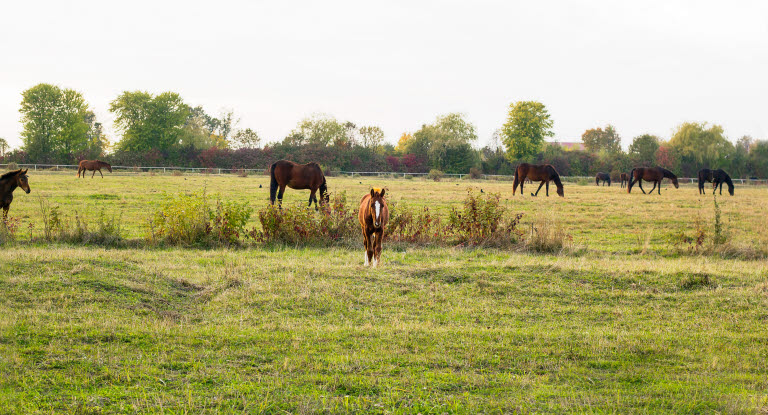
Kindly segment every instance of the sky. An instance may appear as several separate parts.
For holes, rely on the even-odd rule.
[[[113,129],[109,103],[124,91],[178,92],[189,105],[202,107],[213,116],[231,109],[240,120],[238,127],[255,129],[266,142],[282,140],[301,119],[320,112],[359,125],[381,126],[388,141],[395,143],[403,132],[413,132],[443,113],[461,112],[476,126],[481,147],[506,120],[509,104],[523,99],[544,102],[554,122],[555,140],[578,141],[585,129],[614,124],[626,149],[633,137],[649,132],[667,140],[676,126],[685,121],[719,123],[732,142],[745,135],[768,140],[768,1],[615,1],[451,1],[228,1],[114,1],[21,1],[4,3],[0,21],[0,134],[14,147],[21,145],[20,101],[22,91],[39,83],[50,83],[81,92],[114,143],[121,135]]]

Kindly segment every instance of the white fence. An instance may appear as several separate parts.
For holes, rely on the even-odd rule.
[[[220,175],[225,174],[266,174],[266,169],[236,169],[214,168],[172,167],[134,166],[112,166],[113,171],[120,175],[131,175],[141,173],[172,173],[176,171],[183,173],[208,174]],[[430,173],[377,172],[379,171],[362,172],[331,171],[329,176],[382,176],[407,177],[426,176]],[[53,164],[16,164],[20,168],[28,168],[33,171],[45,172],[76,171],[79,165]],[[487,180],[513,181],[514,175],[496,175],[480,174],[481,178]],[[732,179],[734,183],[752,185],[768,184],[768,180],[762,179]],[[594,182],[595,176],[561,176],[562,181],[575,182],[583,180]],[[678,178],[679,183],[697,183],[698,178]],[[461,179],[470,175],[468,174],[446,174],[445,177],[452,177]],[[7,169],[8,164],[0,164],[0,168]]]

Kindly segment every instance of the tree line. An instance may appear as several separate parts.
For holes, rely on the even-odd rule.
[[[413,132],[403,133],[396,144],[385,142],[382,128],[338,120],[330,115],[318,114],[302,119],[282,141],[265,144],[254,128],[238,128],[239,122],[231,110],[212,115],[185,102],[177,92],[165,92],[155,95],[142,91],[125,91],[112,101],[109,108],[115,119],[114,126],[120,136],[112,144],[80,91],[42,83],[23,91],[20,110],[23,127],[21,148],[8,151],[7,141],[0,137],[0,158],[3,162],[73,164],[82,159],[99,158],[117,165],[140,165],[224,168],[265,168],[276,160],[316,161],[329,170],[364,171],[422,172],[433,170],[451,173],[513,174],[515,166],[522,162],[553,164],[561,174],[590,176],[599,171],[617,174],[633,167],[658,165],[692,178],[701,167],[723,168],[736,177],[768,177],[768,142],[745,136],[733,143],[727,139],[721,125],[691,122],[681,124],[667,140],[647,133],[634,138],[627,151],[622,150],[620,135],[613,125],[589,129],[582,134],[583,149],[571,150],[545,140],[553,135],[553,121],[544,104],[533,101],[521,101],[510,104],[506,121],[494,134],[489,144],[479,149],[476,127],[460,113],[444,114]]]

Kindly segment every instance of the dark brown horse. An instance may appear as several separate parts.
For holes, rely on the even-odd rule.
[[[539,165],[533,165],[526,163],[522,163],[517,167],[513,187],[513,195],[514,195],[519,184],[522,195],[523,192],[523,185],[525,180],[529,179],[533,181],[542,181],[535,194],[531,192],[531,196],[537,196],[541,188],[546,184],[546,195],[548,196],[549,181],[553,181],[557,188],[557,194],[562,197],[564,196],[563,186],[557,172],[553,166],[549,164]]]
[[[276,195],[279,204],[281,204],[286,185],[287,187],[298,190],[307,189],[311,190],[308,207],[314,200],[316,211],[318,208],[318,201],[316,195],[317,190],[320,189],[321,204],[329,201],[329,197],[327,190],[327,184],[321,168],[317,163],[311,162],[303,165],[286,160],[279,160],[270,166],[270,174],[271,178],[270,187],[270,203],[274,204]]]
[[[100,174],[103,179],[103,174],[101,171],[102,168],[106,168],[111,174],[112,172],[111,165],[105,162],[98,160],[81,160],[79,163],[77,177],[80,177],[81,173],[84,179],[86,171],[93,171],[92,178],[93,178],[97,170]]]
[[[384,199],[385,189],[376,189],[371,189],[370,194],[366,194],[361,200],[358,216],[364,238],[364,244],[366,252],[364,266],[371,264],[375,268],[380,261],[384,233],[384,229],[388,221],[389,215],[387,203]]]
[[[610,188],[611,182],[611,178],[610,173],[598,172],[595,179],[596,181],[596,185],[600,186],[600,181],[603,181],[603,186],[607,183]]]
[[[17,187],[21,187],[27,194],[31,193],[26,174],[28,170],[23,170],[19,169],[19,170],[9,172],[0,176],[0,206],[3,210],[3,219],[7,218],[8,213],[13,197],[13,192]]]
[[[655,167],[651,168],[643,167],[632,169],[630,176],[630,181],[627,187],[629,194],[634,184],[636,182],[645,195],[646,193],[642,187],[642,180],[654,182],[654,185],[648,194],[651,194],[658,184],[658,194],[660,194],[661,183],[664,178],[670,178],[675,188],[679,188],[677,177],[670,171],[661,167]]]
[[[722,196],[722,184],[726,183],[728,187],[728,192],[732,197],[734,194],[734,185],[729,175],[723,169],[712,170],[704,168],[698,172],[698,186],[700,194],[704,194],[704,182],[713,182],[713,194],[717,191],[718,184],[720,188],[720,193]]]
[[[620,175],[621,184],[621,188],[623,188],[625,187],[625,183],[628,183],[630,180],[630,174],[628,173],[623,173],[623,171]]]

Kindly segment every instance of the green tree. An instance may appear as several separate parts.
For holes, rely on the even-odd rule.
[[[9,146],[7,141],[4,138],[0,137],[0,157],[4,157],[7,150]]]
[[[646,166],[651,166],[655,163],[657,150],[659,149],[661,140],[656,136],[648,134],[644,134],[634,138],[632,143],[629,148],[629,153],[632,163],[639,164]]]
[[[718,168],[721,167],[727,168],[729,163],[729,159],[734,149],[733,145],[725,138],[722,127],[718,125],[707,126],[707,123],[697,123],[687,122],[682,124],[678,127],[669,141],[669,145],[674,148],[682,158],[684,162],[694,163],[706,167]]]
[[[768,141],[759,140],[752,143],[748,157],[750,165],[752,169],[752,174],[760,178],[768,178]]]
[[[621,139],[613,126],[609,124],[603,129],[599,127],[585,131],[582,135],[582,141],[587,151],[594,153],[605,151],[609,153],[616,153],[621,152]]]
[[[467,173],[469,169],[479,163],[479,157],[472,145],[477,139],[474,125],[466,121],[462,114],[452,113],[437,117],[434,124],[424,125],[405,142],[405,154],[412,154],[426,158],[431,168],[450,173]]]
[[[148,92],[138,91],[125,91],[110,104],[110,111],[116,115],[115,126],[123,132],[123,136],[118,145],[119,149],[125,151],[143,152],[150,150],[170,151],[180,147],[183,129],[190,114],[190,108],[183,101],[179,94],[172,92],[165,92],[154,96]]]
[[[308,118],[301,120],[290,134],[282,141],[286,144],[297,146],[308,144],[327,146],[331,144],[340,144],[349,142],[348,131],[348,126],[332,117],[324,114],[316,114]]]
[[[517,159],[537,154],[542,150],[545,137],[550,137],[554,135],[552,131],[553,122],[546,108],[542,103],[533,101],[520,101],[510,104],[508,115],[508,119],[502,128],[503,143],[507,149],[507,154],[510,159]]]
[[[260,144],[261,140],[257,132],[249,128],[245,129],[237,130],[230,140],[235,148],[258,148]]]
[[[69,160],[77,154],[87,151],[89,147],[89,141],[88,134],[90,126],[86,118],[94,116],[89,110],[84,98],[80,93],[71,89],[63,89],[57,86],[49,84],[38,84],[22,93],[22,99],[20,111],[22,115],[23,130],[21,136],[25,150],[33,160],[46,161],[60,161]]]
[[[367,148],[375,149],[381,145],[383,141],[384,137],[384,133],[379,126],[364,126],[359,128],[360,145]]]

